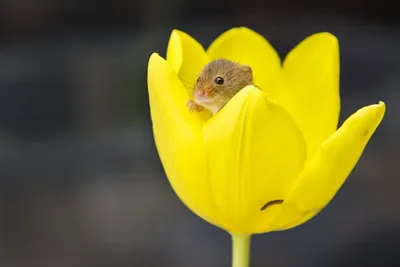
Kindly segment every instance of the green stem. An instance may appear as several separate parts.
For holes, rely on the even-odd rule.
[[[249,267],[250,259],[250,243],[251,235],[244,235],[232,234],[232,267]]]

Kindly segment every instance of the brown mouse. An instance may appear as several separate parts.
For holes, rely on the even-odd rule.
[[[253,76],[251,67],[237,63],[224,59],[219,59],[212,61],[205,66],[201,72],[194,87],[193,100],[188,100],[187,104],[189,111],[201,111],[205,108],[211,111],[214,115],[223,107],[224,107],[235,94],[248,85],[253,85]]]

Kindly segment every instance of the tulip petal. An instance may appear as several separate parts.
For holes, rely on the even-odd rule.
[[[385,104],[381,101],[379,104],[371,105],[363,108],[359,110],[346,120],[344,124],[322,144],[312,159],[307,163],[305,168],[282,206],[280,215],[276,217],[274,224],[275,229],[281,230],[290,228],[305,222],[313,217],[328,204],[345,181],[359,159],[372,135],[380,123],[385,113]]]
[[[254,81],[257,87],[258,87],[266,92],[272,87],[276,86],[280,79],[281,65],[280,57],[268,41],[264,37],[249,29],[244,27],[230,29],[220,35],[210,46],[207,51],[209,56],[212,60],[220,58],[224,58],[243,64],[251,66],[253,71]]]
[[[268,100],[265,94],[254,86],[248,86],[235,95],[227,105],[208,121],[204,124],[203,131],[204,142],[208,158],[210,183],[214,194],[215,203],[222,212],[225,220],[230,222],[229,231],[239,233],[250,233],[254,231],[253,222],[269,216],[269,211],[260,211],[265,204],[271,200],[282,199],[287,193],[287,189],[299,174],[306,158],[306,146],[301,133],[288,113],[281,107]]]
[[[189,95],[191,95],[195,84],[199,74],[204,67],[209,61],[209,59],[202,45],[189,35],[181,31],[177,30],[173,30],[171,34],[167,50],[167,55],[166,59],[169,64],[176,73],[183,83],[188,90]]]
[[[179,197],[192,211],[207,221],[218,226],[223,227],[222,223],[218,220],[219,215],[214,205],[208,180],[208,170],[201,132],[203,122],[196,114],[189,112],[186,106],[187,94],[184,87],[176,75],[165,60],[157,54],[154,54],[150,57],[148,69],[148,84],[151,115],[154,137],[160,158],[168,178],[172,186]]]
[[[339,87],[339,49],[337,39],[332,35],[328,33],[319,33],[306,38],[289,53],[283,64],[284,88],[272,88],[269,92],[274,99],[290,113],[302,131],[305,137],[307,145],[308,156],[311,157],[322,142],[337,129],[340,108]]]

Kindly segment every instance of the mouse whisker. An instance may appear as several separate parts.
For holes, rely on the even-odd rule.
[[[199,77],[198,75],[196,76],[186,74],[184,78],[183,78],[180,76],[179,75],[179,79],[185,79],[186,81],[190,81],[189,80],[194,82],[195,83]]]
[[[194,85],[191,81],[181,78],[179,78],[180,80],[192,85]]]
[[[180,79],[185,86],[186,87],[190,87],[190,89],[192,89],[196,86],[194,84],[187,80],[180,78]]]

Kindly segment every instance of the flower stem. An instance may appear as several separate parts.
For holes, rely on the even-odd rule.
[[[250,243],[251,235],[246,235],[232,234],[232,267],[249,267],[250,259]]]

